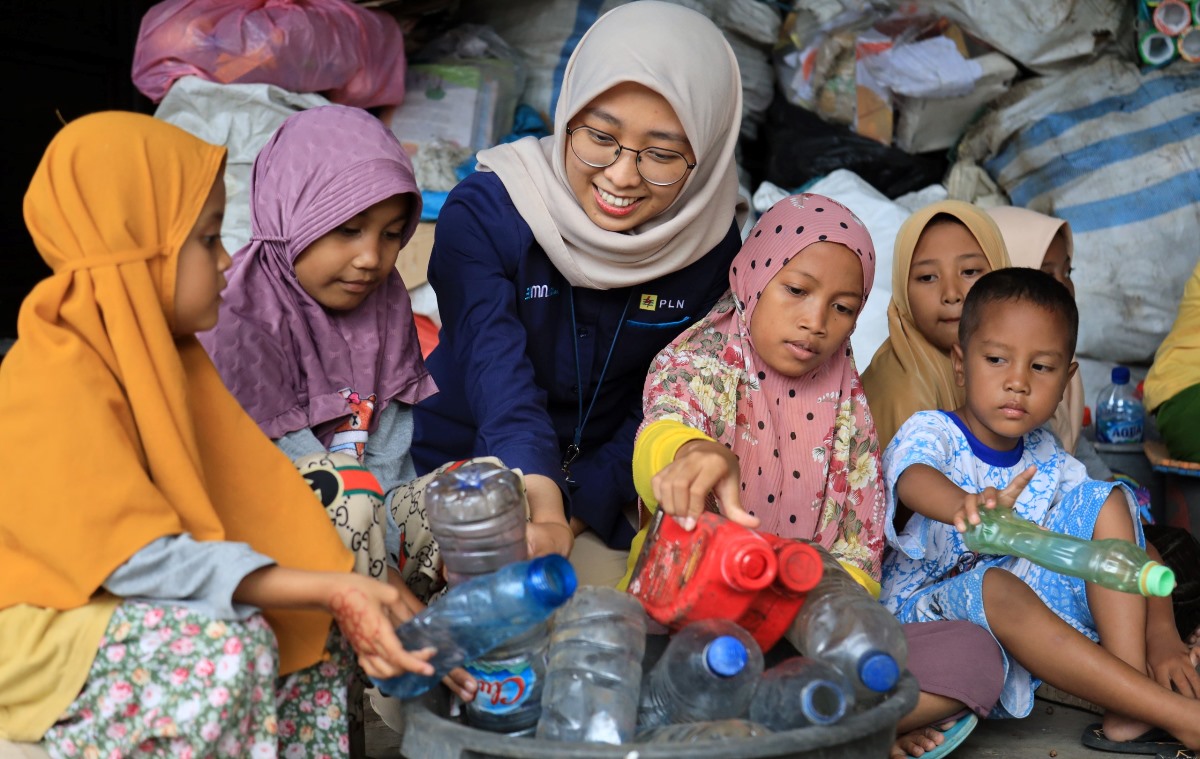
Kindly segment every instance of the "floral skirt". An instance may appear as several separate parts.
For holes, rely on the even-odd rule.
[[[329,660],[279,678],[276,636],[259,613],[243,621],[215,621],[184,608],[126,601],[117,608],[102,640],[85,687],[55,725],[45,735],[41,745],[51,756],[114,759],[136,756],[183,758],[218,757],[268,759],[275,757],[348,757],[347,687],[353,671],[353,653],[336,631],[330,636]]]

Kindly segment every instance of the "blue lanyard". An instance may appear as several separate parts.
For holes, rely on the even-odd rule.
[[[585,413],[583,405],[583,395],[584,389],[578,343],[578,332],[574,300],[574,288],[570,287],[569,297],[572,334],[577,380],[578,409],[578,424],[574,430],[574,441],[567,448],[562,461],[561,468],[568,484],[574,484],[570,469],[570,465],[577,460],[581,452],[580,448],[583,430],[599,395],[606,372],[614,352],[631,303],[633,299],[633,291],[629,293],[607,355],[590,402]]]

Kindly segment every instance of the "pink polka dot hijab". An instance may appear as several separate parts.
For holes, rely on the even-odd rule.
[[[343,388],[364,396],[376,394],[374,420],[390,401],[414,404],[437,391],[421,355],[407,288],[395,270],[358,307],[345,313],[326,310],[301,287],[293,263],[316,240],[374,204],[397,194],[411,197],[411,214],[401,240],[402,248],[414,234],[421,210],[421,199],[409,157],[389,129],[364,110],[343,106],[326,106],[296,113],[283,123],[256,157],[251,183],[252,241],[234,255],[217,327],[198,336],[233,394],[270,438],[310,427],[327,446],[337,425],[353,412]]]
[[[706,317],[682,334],[656,358],[645,387],[646,423],[666,419],[684,422],[731,448],[741,461],[742,506],[761,519],[761,529],[784,537],[813,539],[840,559],[879,579],[885,505],[879,444],[854,362],[849,338],[824,364],[798,379],[779,374],[757,358],[749,330],[761,292],[788,261],[814,242],[838,242],[853,251],[862,263],[864,296],[869,294],[874,277],[875,251],[868,230],[850,210],[825,196],[801,193],[779,201],[761,217],[731,266],[729,291]]]

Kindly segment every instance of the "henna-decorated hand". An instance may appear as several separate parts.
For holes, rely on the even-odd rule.
[[[396,625],[412,617],[412,611],[403,601],[400,591],[388,584],[358,575],[348,573],[336,576],[329,596],[328,607],[346,638],[357,654],[359,663],[368,676],[385,679],[409,672],[429,676],[435,671],[428,661],[437,651],[431,647],[412,652],[404,650],[395,632]]]

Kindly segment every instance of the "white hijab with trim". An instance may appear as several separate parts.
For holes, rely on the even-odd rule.
[[[739,194],[735,152],[742,114],[742,88],[736,57],[719,29],[703,15],[684,7],[657,0],[639,0],[606,12],[583,36],[567,64],[556,109],[553,135],[540,139],[530,137],[484,150],[477,155],[480,169],[494,171],[506,187],[515,206],[555,266],[573,286],[604,290],[636,285],[673,273],[701,258],[724,239],[735,216],[740,229],[749,211]],[[570,186],[565,167],[568,121],[597,96],[623,82],[636,82],[662,95],[677,113],[695,155],[697,165],[683,181],[685,186],[669,208],[628,233],[603,230],[587,217]]]

